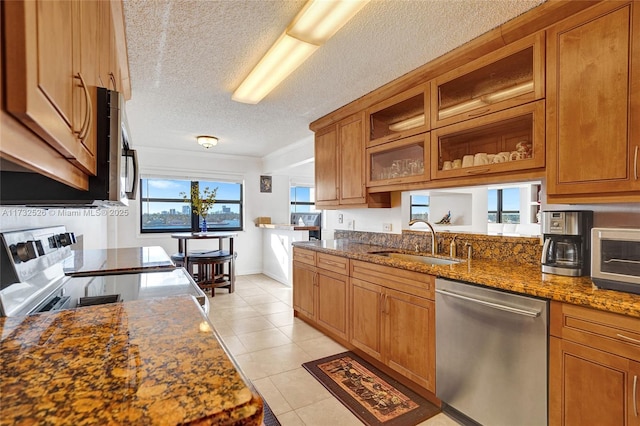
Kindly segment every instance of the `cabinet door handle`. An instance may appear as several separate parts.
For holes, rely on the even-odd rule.
[[[83,123],[79,131],[76,132],[79,139],[84,140],[88,135],[91,127],[92,121],[92,105],[90,96],[88,88],[80,72],[74,77],[79,79],[85,95],[85,100],[87,112],[83,120]]]
[[[492,109],[490,108],[484,108],[486,109],[479,110],[475,112],[470,113],[466,114],[470,117],[473,117],[484,114],[490,111]]]
[[[637,400],[637,386],[638,376],[634,374],[633,387],[633,401],[634,413],[635,417],[638,417]]]
[[[111,84],[112,82],[113,89],[114,91],[117,90],[116,80],[114,75],[113,72],[109,72],[109,77]]]
[[[634,176],[635,180],[638,180],[638,155],[639,147],[637,144],[635,148],[634,161]]]
[[[633,343],[640,344],[640,340],[635,339],[618,333],[618,334],[615,335],[620,338],[628,341]]]
[[[469,170],[468,169],[467,174],[481,174],[489,172],[492,169],[488,168],[484,168],[486,169],[473,170]]]

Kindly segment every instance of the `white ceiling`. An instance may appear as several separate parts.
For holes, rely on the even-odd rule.
[[[258,105],[249,105],[231,101],[231,94],[303,6],[306,0],[124,0],[124,6],[132,91],[132,98],[127,104],[128,118],[134,144],[138,147],[153,147],[257,157],[262,157],[286,146],[312,137],[309,123],[395,79],[543,2],[536,0],[373,0]],[[200,134],[214,135],[221,139],[217,147],[205,150],[196,144],[195,137]]]

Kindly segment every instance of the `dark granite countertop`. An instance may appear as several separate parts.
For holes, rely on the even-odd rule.
[[[22,317],[0,318],[0,412],[0,424],[72,424],[76,425],[113,424],[210,424],[259,425],[262,420],[263,401],[238,370],[220,342],[209,321],[193,297],[177,296],[81,308]]]
[[[479,260],[472,259],[470,263],[463,259],[461,263],[449,265],[429,265],[422,263],[401,260],[373,254],[369,252],[386,250],[404,252],[399,249],[390,249],[383,246],[352,242],[348,240],[331,240],[296,242],[294,246],[363,261],[425,273],[448,279],[457,280],[539,297],[593,308],[640,318],[640,295],[596,288],[589,277],[567,277],[542,273],[539,265],[522,264],[503,261]],[[431,253],[421,253],[427,255]]]

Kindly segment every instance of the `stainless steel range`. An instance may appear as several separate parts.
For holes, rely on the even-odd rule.
[[[96,254],[111,254],[106,259],[112,259],[119,250],[83,251],[71,250],[75,240],[74,234],[66,231],[63,226],[4,232],[0,234],[2,242],[0,249],[0,316],[18,316],[53,310],[67,309],[91,305],[187,294],[194,296],[206,312],[210,309],[207,297],[184,269],[157,260],[157,251],[151,248],[121,249],[125,259],[131,259],[131,252],[140,253],[141,257],[148,256],[148,261],[131,264],[125,261],[126,268],[122,268],[123,261],[114,266],[109,260],[100,265],[95,262]],[[78,258],[93,259],[79,266]]]

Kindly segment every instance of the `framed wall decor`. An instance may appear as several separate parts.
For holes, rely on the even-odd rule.
[[[272,177],[270,176],[260,176],[260,192],[263,193],[271,193],[272,191]]]

